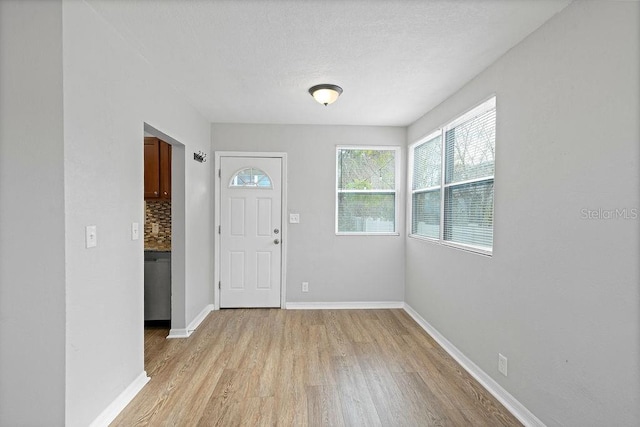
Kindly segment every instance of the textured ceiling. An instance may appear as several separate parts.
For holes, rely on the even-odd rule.
[[[354,0],[238,0],[234,1],[176,0],[88,0],[89,4],[153,65],[211,122],[224,123],[348,124],[353,125],[408,125],[445,99],[568,4],[570,0],[460,0],[438,1],[399,0],[376,1]],[[343,87],[344,93],[335,104],[325,107],[315,102],[306,90],[318,83],[333,83]]]

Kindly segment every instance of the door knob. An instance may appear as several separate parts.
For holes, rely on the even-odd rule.
[[[279,233],[279,229],[275,228],[277,229],[274,229],[274,233],[277,234]]]
[[[275,244],[279,244],[280,242],[280,240],[279,239],[275,239],[274,242]]]

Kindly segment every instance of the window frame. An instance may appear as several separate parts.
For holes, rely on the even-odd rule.
[[[334,230],[336,236],[400,236],[399,225],[399,214],[400,202],[399,197],[401,189],[400,186],[401,181],[400,177],[401,173],[401,146],[371,145],[337,145],[335,152],[335,196],[334,200],[335,206]],[[394,190],[339,190],[339,170],[338,166],[340,150],[360,150],[383,151],[394,151]],[[376,232],[351,232],[339,231],[339,197],[341,193],[364,194],[368,193],[377,194],[394,194],[394,231]]]
[[[494,195],[492,199],[492,234],[495,230],[495,155],[494,159],[493,175],[456,182],[446,183],[446,164],[447,160],[446,139],[446,132],[467,121],[470,114],[481,115],[494,108],[497,110],[497,96],[493,94],[483,100],[437,129],[427,134],[408,146],[407,193],[407,236],[411,238],[467,251],[487,256],[493,256],[493,241],[491,248],[448,240],[444,239],[445,229],[445,199],[447,190],[469,184],[486,182],[490,181],[493,183]],[[424,189],[413,190],[415,150],[418,146],[428,142],[437,136],[441,137],[441,154],[440,165],[441,169],[440,184]],[[438,238],[413,233],[413,219],[414,214],[413,203],[413,194],[439,190],[440,194],[440,210],[439,233]],[[480,108],[492,100],[494,105]],[[497,131],[495,144],[497,147]]]

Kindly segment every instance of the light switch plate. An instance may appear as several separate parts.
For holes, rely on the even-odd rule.
[[[133,222],[131,226],[131,239],[134,240],[139,240],[139,225],[137,222]]]
[[[97,228],[94,224],[90,226],[86,226],[86,231],[85,235],[86,243],[86,248],[90,248],[98,246],[97,245]]]
[[[291,213],[289,217],[289,222],[293,224],[294,223],[299,223],[300,221],[300,215],[297,213]]]

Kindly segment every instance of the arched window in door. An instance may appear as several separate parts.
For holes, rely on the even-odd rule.
[[[232,176],[229,185],[230,188],[244,188],[248,187],[261,188],[273,188],[271,180],[269,176],[265,172],[257,168],[249,167],[240,170]]]

